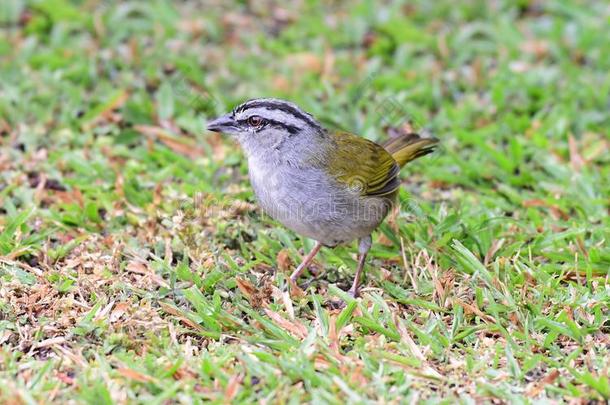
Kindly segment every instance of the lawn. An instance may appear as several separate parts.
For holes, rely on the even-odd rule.
[[[0,402],[14,404],[67,403],[256,403],[528,403],[547,402],[603,403],[610,398],[610,6],[605,1],[319,1],[220,1],[0,0]],[[205,130],[207,121],[252,97],[281,97],[297,103],[327,125],[381,141],[409,128],[438,137],[442,147],[403,169],[400,205],[374,236],[361,299],[346,296],[356,264],[356,245],[323,250],[303,281],[303,293],[287,293],[288,276],[314,242],[291,233],[259,210],[249,183],[244,155],[231,139]]]

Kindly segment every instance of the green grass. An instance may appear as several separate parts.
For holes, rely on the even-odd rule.
[[[423,401],[440,403],[568,401],[577,398],[602,402],[610,398],[610,152],[610,7],[603,1],[437,2],[366,1],[342,2],[301,1],[290,9],[263,2],[225,2],[6,0],[0,5],[0,397],[2,403],[191,403],[195,402],[344,403]],[[231,141],[205,130],[206,121],[248,98],[265,96],[289,98],[332,126],[345,128],[371,139],[384,140],[406,121],[442,140],[440,151],[405,168],[400,210],[375,235],[362,299],[352,300],[344,294],[355,268],[355,246],[323,251],[316,263],[317,276],[303,296],[288,297],[286,275],[313,244],[282,228],[256,207],[242,153]],[[347,301],[342,310],[330,304],[340,297]]]

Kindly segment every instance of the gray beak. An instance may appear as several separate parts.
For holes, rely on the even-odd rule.
[[[230,132],[236,129],[236,123],[231,117],[227,115],[222,116],[217,118],[208,123],[207,128],[209,131],[218,132]]]

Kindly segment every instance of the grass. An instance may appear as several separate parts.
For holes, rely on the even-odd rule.
[[[610,398],[610,287],[610,114],[610,10],[604,1],[383,2],[298,2],[290,9],[271,2],[224,2],[9,0],[0,5],[0,401],[7,403],[137,403],[262,402],[266,403],[471,402],[606,401]],[[355,264],[355,247],[324,249],[315,266],[316,277],[304,294],[291,297],[285,293],[287,275],[313,243],[282,228],[256,207],[242,154],[230,140],[204,130],[206,121],[246,99],[271,95],[293,100],[325,122],[380,141],[407,123],[442,139],[442,149],[404,169],[400,208],[375,236],[362,299],[354,300],[345,295]],[[337,310],[329,302],[344,298],[346,307]]]

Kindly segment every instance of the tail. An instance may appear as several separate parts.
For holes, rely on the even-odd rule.
[[[424,138],[419,135],[411,132],[410,134],[402,135],[391,139],[382,145],[392,156],[401,168],[407,163],[422,156],[432,153],[439,142],[437,138],[432,137],[428,138]]]

